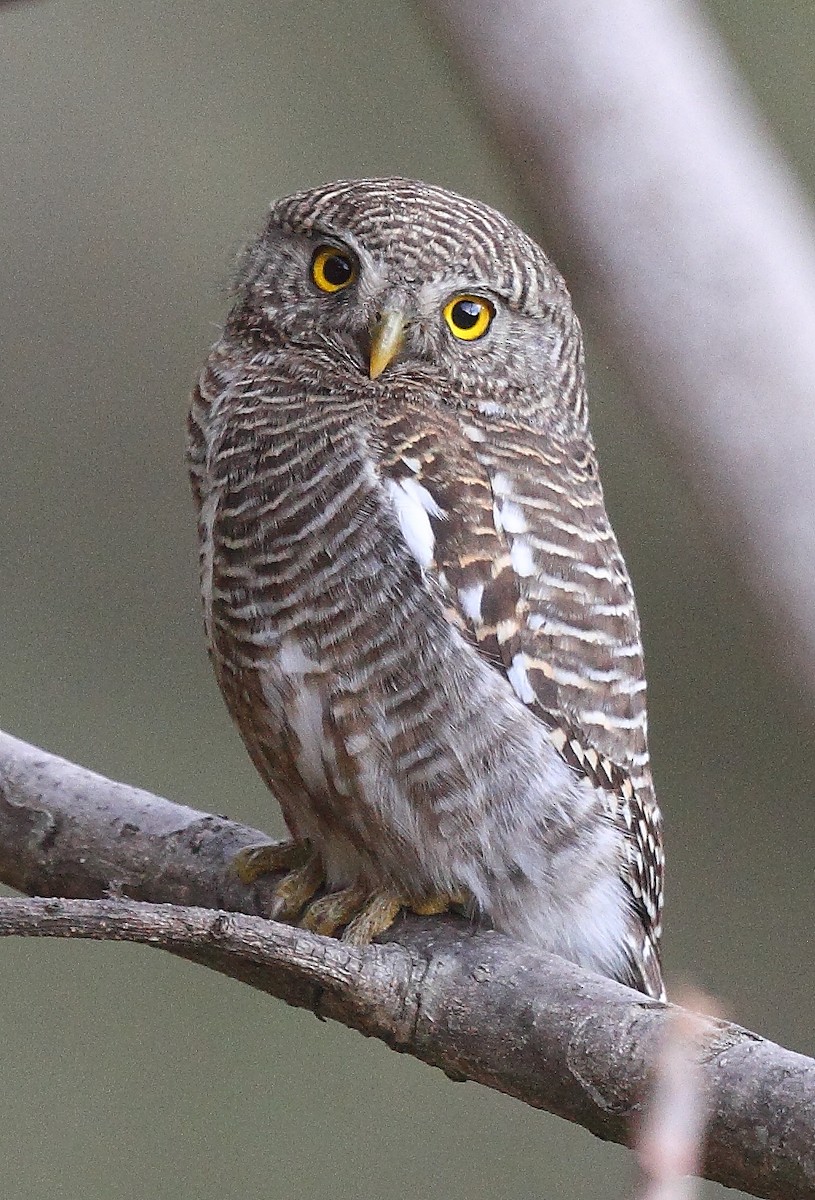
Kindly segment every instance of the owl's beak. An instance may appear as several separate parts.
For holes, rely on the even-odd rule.
[[[396,356],[403,345],[406,320],[404,314],[398,311],[384,311],[372,329],[369,359],[369,374],[371,379],[376,379]]]

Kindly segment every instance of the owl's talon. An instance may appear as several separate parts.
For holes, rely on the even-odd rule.
[[[261,875],[294,870],[305,865],[311,853],[310,844],[306,841],[296,841],[287,839],[276,842],[266,842],[250,844],[238,851],[231,860],[230,867],[245,884],[253,884]]]
[[[406,899],[387,892],[378,892],[369,895],[346,928],[342,936],[342,941],[357,946],[366,946],[376,937],[391,927],[402,909],[408,907],[409,903]]]
[[[300,922],[301,927],[326,936],[335,936],[338,930],[354,918],[364,906],[370,892],[359,886],[353,886],[326,895],[310,903]]]
[[[272,902],[267,915],[269,919],[283,921],[294,920],[324,882],[323,864],[319,856],[313,852],[308,841],[282,840],[284,841],[252,844],[245,847],[234,856],[231,867],[245,884],[251,884],[263,875],[287,871],[274,889]]]
[[[419,901],[409,901],[404,897],[385,891],[371,893],[356,885],[320,898],[309,905],[301,922],[303,927],[327,936],[335,936],[339,927],[346,926],[342,939],[346,943],[364,946],[391,927],[402,909],[422,916],[437,915],[448,911],[452,905],[466,903],[466,898],[461,894],[432,894]]]
[[[319,855],[313,853],[302,866],[284,876],[274,890],[274,898],[268,914],[270,919],[280,921],[293,921],[324,883],[324,868]]]

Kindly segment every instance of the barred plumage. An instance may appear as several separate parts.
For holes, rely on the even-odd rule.
[[[342,182],[285,199],[274,206],[265,231],[244,257],[230,317],[201,377],[190,412],[190,468],[198,505],[205,626],[217,679],[254,763],[280,802],[294,842],[311,850],[281,889],[280,912],[294,917],[324,881],[330,894],[306,908],[305,923],[362,941],[387,925],[400,905],[433,912],[453,901],[511,933],[655,995],[661,994],[659,948],[663,868],[661,828],[648,761],[644,674],[638,619],[628,575],[606,514],[586,414],[581,334],[563,280],[535,243],[494,210],[417,182],[374,180]],[[319,276],[314,252],[324,249],[332,278]],[[476,338],[469,332],[475,319],[488,327]]]

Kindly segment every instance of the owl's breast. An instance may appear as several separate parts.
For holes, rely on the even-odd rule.
[[[453,525],[454,511],[404,474],[393,476],[368,448],[366,436],[344,409],[305,404],[295,411],[259,410],[250,435],[245,414],[210,442],[200,490],[202,584],[212,658],[227,703],[257,767],[279,799],[291,830],[321,846],[333,884],[354,878],[353,861],[375,876],[398,880],[403,893],[421,895],[440,887],[461,886],[486,908],[495,879],[533,876],[540,868],[531,848],[544,832],[552,853],[570,842],[578,815],[600,804],[592,789],[581,788],[540,721],[518,697],[506,677],[451,618],[432,564],[440,525]],[[616,855],[616,842],[597,851]]]
[[[199,483],[199,525],[201,585],[209,647],[223,688],[229,674],[261,672],[268,681],[272,707],[297,706],[285,680],[303,676],[328,678],[332,692],[367,693],[393,690],[392,669],[416,672],[416,648],[448,636],[440,604],[413,552],[406,553],[404,537],[412,538],[421,556],[430,529],[422,505],[398,508],[388,481],[384,480],[362,415],[345,401],[266,398],[251,405],[245,400],[210,430]],[[304,730],[306,719],[302,713],[296,722]]]
[[[307,612],[337,577],[352,566],[366,537],[365,512],[371,508],[376,479],[353,420],[341,421],[335,406],[327,402],[267,397],[235,404],[209,431],[201,489],[199,536],[201,548],[202,589],[211,640],[245,641],[248,653]]]

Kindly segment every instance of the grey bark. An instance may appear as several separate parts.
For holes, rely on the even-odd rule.
[[[541,223],[548,249],[565,272],[580,311],[592,316],[628,392],[657,422],[673,442],[690,480],[759,600],[783,634],[781,653],[801,681],[815,688],[815,221],[795,181],[777,154],[728,64],[724,49],[692,4],[674,0],[472,0],[463,11],[459,0],[419,0],[496,134]]]
[[[474,1080],[576,1122],[603,1139],[629,1143],[646,1093],[649,1072],[674,1009],[554,957],[537,953],[494,932],[477,931],[453,917],[403,920],[385,942],[362,950],[260,917],[275,881],[245,887],[230,871],[230,859],[240,847],[264,839],[260,832],[106,779],[0,733],[0,880],[31,895],[66,899],[0,899],[0,935],[80,937],[138,942],[165,949],[381,1040],[458,1078]],[[706,1018],[699,1060],[710,1115],[704,1161],[705,1176],[761,1197],[815,1199],[815,1062],[729,1023]]]

